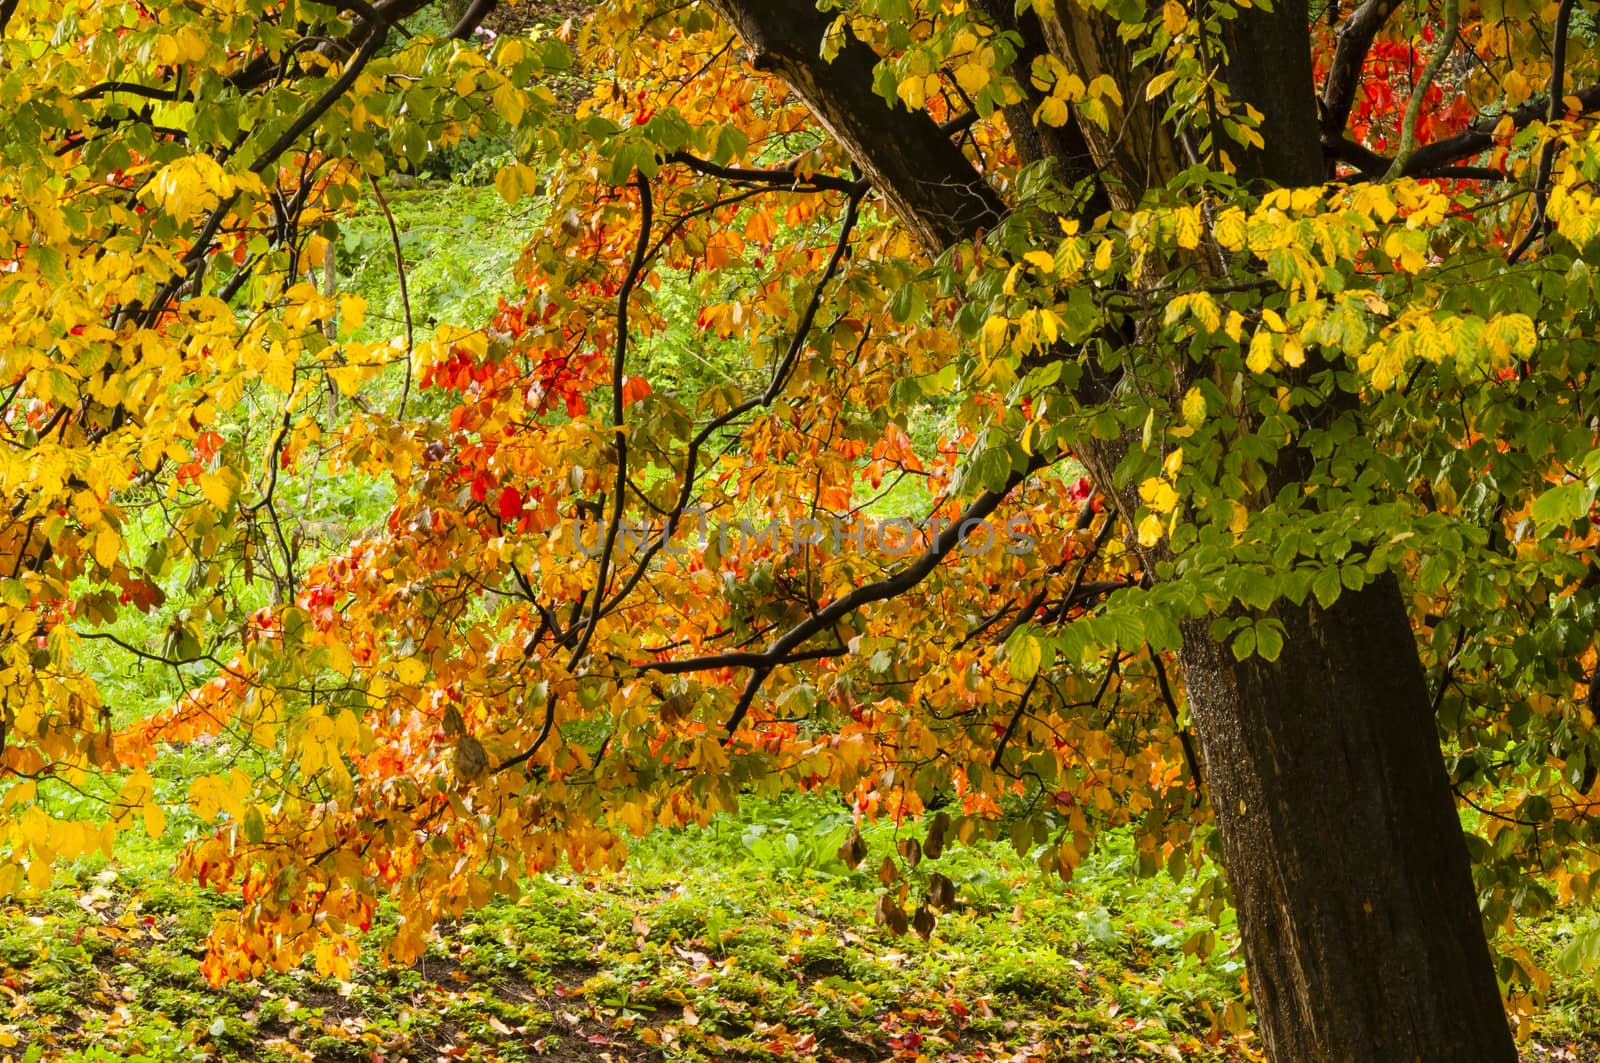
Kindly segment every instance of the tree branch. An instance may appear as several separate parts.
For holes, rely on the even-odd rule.
[[[1420,146],[1410,156],[1401,176],[1410,177],[1448,176],[1451,165],[1480,154],[1494,145],[1494,129],[1507,114],[1511,117],[1513,129],[1521,129],[1534,122],[1545,119],[1552,106],[1552,97],[1542,96],[1526,102],[1516,109],[1481,120],[1465,132]],[[1383,177],[1394,161],[1346,139],[1324,144],[1324,150],[1359,169],[1364,176],[1375,179]],[[1600,85],[1590,85],[1556,98],[1557,116],[1565,98],[1577,99],[1579,113],[1587,114],[1600,111]]]
[[[1164,664],[1159,653],[1152,648],[1147,647],[1154,665],[1158,686],[1178,737],[1195,787],[1194,805],[1198,805],[1201,800],[1203,776],[1191,734],[1181,725],[1181,714],[1169,683]]]
[[[473,34],[485,19],[497,6],[497,0],[472,0],[448,35],[449,39],[464,40]]]
[[[859,197],[870,187],[866,181],[846,179],[824,174],[802,175],[792,166],[769,169],[754,169],[722,166],[680,150],[665,156],[664,162],[682,164],[701,174],[741,184],[751,184],[776,187],[791,191],[837,191]]]
[[[1459,31],[1459,0],[1445,0],[1445,22],[1443,35],[1418,80],[1413,86],[1402,122],[1399,145],[1393,162],[1385,177],[1389,181],[1397,179],[1404,173],[1407,162],[1414,148],[1416,129],[1424,97],[1454,47]]]
[[[748,710],[758,689],[772,669],[789,661],[793,652],[818,633],[830,629],[840,620],[868,604],[894,598],[910,590],[928,576],[961,540],[967,524],[987,517],[1029,476],[1052,463],[1053,459],[1034,454],[1023,470],[1012,472],[1003,486],[997,490],[986,491],[971,503],[958,520],[944,528],[924,552],[909,566],[892,576],[857,588],[814,613],[794,626],[769,645],[766,651],[743,658],[740,663],[754,669],[737,706],[725,727],[730,738],[737,730]],[[727,656],[722,654],[671,662],[675,672],[695,671],[723,666],[718,662]],[[661,670],[658,665],[640,664],[640,670]]]
[[[646,547],[632,575],[605,606],[606,613],[615,608],[642,578],[655,554],[666,547],[688,508],[697,476],[700,451],[715,432],[755,409],[771,405],[785,386],[819,312],[827,288],[843,264],[859,214],[860,201],[867,189],[863,186],[850,193],[840,231],[832,253],[797,325],[785,353],[761,395],[748,399],[711,420],[691,439],[685,458],[684,478],[677,500],[664,522],[661,535]]]
[[[1508,256],[1508,263],[1515,264],[1545,229],[1550,182],[1557,145],[1556,140],[1547,138],[1543,144],[1534,184],[1535,211],[1526,234]],[[1548,110],[1545,120],[1553,124],[1562,114],[1566,54],[1573,0],[1562,0],[1558,10],[1553,48]]]
[[[1334,56],[1326,77],[1320,102],[1322,138],[1325,144],[1341,140],[1354,102],[1366,57],[1377,34],[1399,4],[1399,0],[1366,0],[1351,15],[1340,30]]]
[[[370,186],[385,218],[391,239],[398,279],[398,289],[402,304],[406,339],[405,372],[402,392],[396,416],[396,420],[403,421],[413,381],[412,363],[415,346],[413,313],[409,295],[406,266],[403,254],[401,239],[394,216],[375,176],[369,173],[368,178]],[[332,269],[331,260],[324,268]],[[331,247],[328,253],[332,255]]]
[[[612,420],[615,442],[617,468],[612,519],[607,526],[599,561],[592,609],[569,659],[569,670],[581,659],[605,610],[606,588],[611,558],[625,509],[628,482],[627,465],[627,443],[623,392],[628,338],[628,309],[632,293],[643,273],[653,224],[653,205],[648,178],[636,171],[635,182],[640,198],[640,232],[631,263],[619,289],[617,300],[615,345],[612,369]]]
[[[807,2],[776,4],[711,0],[710,5],[733,27],[747,46],[753,67],[777,75],[793,89],[912,232],[931,257],[996,226],[1007,210],[1004,201],[925,111],[913,113],[893,108],[872,89],[879,56],[846,28],[832,62],[821,59],[822,42],[833,17]]]

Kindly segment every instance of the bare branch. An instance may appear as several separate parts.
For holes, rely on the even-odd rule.
[[[405,372],[402,394],[396,416],[396,420],[403,420],[412,384],[412,357],[415,348],[413,314],[408,289],[407,274],[399,231],[391,210],[375,176],[368,173],[369,183],[384,215],[391,239],[398,279],[398,288],[403,308],[406,339]],[[331,264],[324,268],[333,268]]]
[[[1416,129],[1424,98],[1455,45],[1459,31],[1460,17],[1459,12],[1460,0],[1444,0],[1445,6],[1444,32],[1420,77],[1412,88],[1400,129],[1400,140],[1394,160],[1385,178],[1392,181],[1403,175],[1407,162],[1414,148]]]
[[[463,40],[472,35],[483,21],[497,6],[497,0],[472,0],[448,35],[450,39]]]
[[[605,605],[604,611],[609,612],[622,602],[642,578],[654,556],[669,543],[688,507],[697,476],[700,451],[715,433],[751,411],[770,405],[783,390],[804,346],[829,285],[843,264],[859,215],[860,201],[866,190],[863,186],[851,193],[833,251],[792,335],[787,349],[761,395],[748,399],[713,419],[693,437],[686,453],[684,477],[677,500],[664,522],[661,535],[646,547],[632,575]]]
[[[1513,110],[1482,119],[1465,132],[1420,146],[1410,156],[1402,175],[1408,177],[1445,176],[1453,164],[1475,157],[1493,146],[1495,127],[1509,114],[1513,129],[1521,129],[1534,122],[1545,119],[1552,106],[1552,98],[1547,95],[1530,100]],[[1348,140],[1323,145],[1325,150],[1356,167],[1367,177],[1380,178],[1392,164],[1393,159],[1378,154]],[[1579,114],[1590,114],[1600,110],[1600,85],[1590,85],[1555,98],[1559,109],[1566,99],[1577,99]]]

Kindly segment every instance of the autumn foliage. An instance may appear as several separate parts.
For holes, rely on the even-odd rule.
[[[479,3],[452,33],[404,31],[426,3],[57,5],[0,3],[0,385],[5,441],[0,471],[0,686],[4,693],[0,892],[47,882],[53,864],[165,825],[151,770],[165,747],[219,736],[241,752],[239,769],[195,781],[186,803],[214,828],[186,849],[179,871],[240,901],[215,927],[206,972],[218,981],[313,957],[324,972],[346,973],[383,897],[404,915],[388,955],[415,958],[434,924],[563,861],[581,872],[621,867],[631,836],[705,821],[749,792],[838,789],[865,818],[946,811],[953,840],[1005,827],[1046,873],[1069,875],[1106,827],[1135,825],[1146,870],[1180,874],[1212,846],[1213,826],[1175,654],[1187,631],[1208,631],[1240,657],[1277,658],[1285,630],[1264,611],[1278,598],[1329,604],[1392,571],[1404,582],[1458,796],[1479,813],[1470,843],[1489,923],[1594,889],[1594,556],[1597,174],[1593,48],[1574,48],[1563,71],[1570,94],[1545,111],[1551,60],[1534,4],[1463,4],[1457,48],[1432,84],[1419,81],[1442,26],[1442,3],[1395,13],[1359,60],[1323,186],[1266,190],[1235,181],[1236,164],[1273,132],[1222,93],[1214,5],[1096,3],[1127,28],[1132,79],[1036,63],[1026,86],[1008,72],[1018,44],[966,4],[872,0],[840,7],[838,26],[876,49],[881,99],[939,121],[1013,209],[985,239],[931,256],[781,80],[749,64],[731,29],[700,6],[619,3],[528,37],[475,33]],[[490,133],[516,146],[494,183],[505,198],[539,202],[512,298],[488,320],[398,325],[380,341],[356,341],[365,307],[322,286],[342,215],[429,152]],[[1038,126],[1114,133],[1137,110],[1181,115],[1185,176],[1163,187],[1092,189],[1021,161],[1006,121],[1025,99]],[[291,549],[285,484],[312,474],[393,487],[387,519],[314,556]],[[193,689],[164,711],[133,719],[89,677],[88,654],[181,670]],[[902,928],[942,890],[903,853],[879,914]],[[722,369],[703,387],[650,373],[668,345],[686,345]],[[1419,92],[1418,155],[1438,163],[1384,180],[1411,94]],[[1110,483],[1087,474],[1076,451],[1084,438],[1130,441]],[[1317,460],[1301,489],[1271,494],[1266,471],[1297,446]],[[128,644],[114,628],[132,610],[162,618],[160,644]],[[1318,85],[1335,76],[1339,32],[1317,25]],[[275,604],[240,613],[234,586],[272,579]],[[1341,395],[1340,419],[1307,424],[1296,414],[1313,396]],[[50,814],[56,789],[93,795],[93,812]],[[1511,985],[1532,985],[1533,957],[1506,954]],[[1116,371],[1124,382],[1098,398],[1084,381]]]

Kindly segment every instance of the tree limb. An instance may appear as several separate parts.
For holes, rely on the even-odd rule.
[[[497,5],[498,0],[472,0],[448,35],[449,39],[463,40],[472,35]]]
[[[806,2],[774,4],[711,0],[711,6],[740,34],[754,68],[777,75],[791,87],[913,233],[924,249],[934,256],[995,226],[1006,213],[1005,202],[926,112],[896,110],[873,90],[877,53],[845,28],[831,63],[821,58],[821,49],[832,18]]]
[[[1417,82],[1413,85],[1400,130],[1400,142],[1394,159],[1384,179],[1391,181],[1397,179],[1404,173],[1407,162],[1414,148],[1416,129],[1424,97],[1454,47],[1459,31],[1459,0],[1445,0],[1445,18],[1444,33]]]
[[[1534,185],[1535,210],[1527,232],[1508,257],[1508,263],[1515,264],[1545,229],[1550,182],[1557,145],[1555,139],[1546,139],[1542,147]],[[1552,69],[1546,122],[1553,123],[1560,117],[1563,107],[1563,92],[1568,38],[1573,0],[1562,0],[1558,10],[1552,56]]]
[[[1521,129],[1535,121],[1544,120],[1552,105],[1551,96],[1542,96],[1526,102],[1513,110],[1481,120],[1462,133],[1420,146],[1410,156],[1400,176],[1413,177],[1441,176],[1453,164],[1480,154],[1493,146],[1495,127],[1509,114],[1513,129]],[[1325,150],[1356,167],[1368,178],[1381,178],[1393,162],[1392,158],[1380,155],[1347,139],[1332,143],[1324,143]],[[1590,85],[1557,98],[1558,102],[1571,98],[1577,99],[1579,112],[1585,114],[1600,111],[1600,85]]]
[[[893,576],[859,587],[829,604],[795,625],[768,646],[766,651],[744,659],[742,663],[754,670],[726,727],[730,737],[737,731],[759,688],[772,669],[789,661],[792,653],[810,639],[864,606],[896,597],[910,590],[927,577],[962,539],[967,524],[987,517],[1029,476],[1052,463],[1051,459],[1035,454],[1021,471],[1013,471],[1000,489],[986,491],[971,503],[958,520],[943,529],[915,561]],[[721,654],[675,662],[676,671],[692,671],[721,666],[718,661],[726,656]],[[640,669],[651,669],[651,665],[639,665]]]
[[[825,174],[801,175],[792,166],[769,169],[755,169],[722,166],[680,150],[665,156],[664,162],[681,164],[704,175],[743,184],[751,184],[775,187],[790,191],[838,191],[857,197],[871,187],[864,181],[847,179]]]
[[[850,193],[843,221],[832,253],[797,325],[783,357],[779,362],[762,394],[748,399],[714,418],[691,439],[685,458],[684,477],[677,500],[665,519],[661,535],[646,547],[632,575],[604,606],[604,611],[609,612],[622,602],[643,576],[656,553],[665,548],[688,509],[698,472],[699,455],[706,442],[719,430],[755,409],[771,405],[785,387],[821,307],[825,292],[844,262],[859,215],[860,202],[867,189],[863,186]]]
[[[1320,122],[1322,138],[1325,144],[1342,138],[1354,101],[1366,57],[1377,34],[1399,4],[1399,0],[1366,0],[1351,15],[1340,30],[1334,56],[1324,83],[1320,104]]]
[[[612,415],[617,467],[613,516],[607,527],[598,565],[592,610],[569,659],[569,669],[581,660],[604,612],[605,594],[610,562],[626,504],[628,478],[624,391],[626,355],[628,340],[628,309],[631,296],[643,273],[653,224],[653,207],[649,181],[642,173],[635,172],[635,182],[640,198],[640,232],[632,260],[618,292],[616,318],[616,335],[612,369]]]

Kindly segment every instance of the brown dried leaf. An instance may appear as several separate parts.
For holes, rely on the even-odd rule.
[[[867,847],[860,833],[859,826],[855,826],[849,836],[841,846],[837,853],[838,858],[852,870],[858,867],[867,855]]]

